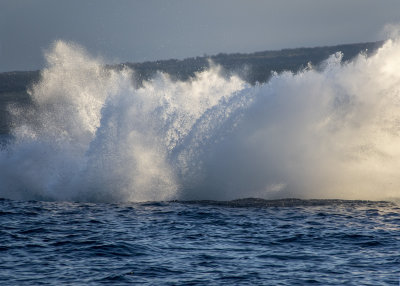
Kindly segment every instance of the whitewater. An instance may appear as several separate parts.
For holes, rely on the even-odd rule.
[[[344,61],[341,53],[333,54],[321,64],[295,72],[274,73],[268,82],[253,85],[214,64],[185,81],[176,80],[161,72],[140,84],[135,70],[106,67],[104,60],[91,56],[82,46],[57,40],[45,55],[48,64],[41,72],[40,80],[29,87],[31,105],[8,105],[12,132],[0,141],[0,285],[11,285],[325,285],[399,285],[400,216],[399,199],[400,135],[400,38],[392,38],[373,53],[363,53],[350,61]]]
[[[45,55],[47,66],[41,72],[40,80],[29,88],[32,105],[25,107],[10,105],[12,136],[0,150],[0,198],[27,200],[97,202],[131,202],[185,200],[228,200],[251,197],[270,199],[285,198],[322,199],[393,200],[400,198],[400,84],[400,38],[388,39],[373,55],[361,54],[351,61],[343,62],[341,53],[332,54],[320,67],[309,67],[297,72],[274,73],[267,83],[250,85],[238,76],[226,73],[222,68],[211,63],[210,67],[186,81],[173,80],[166,74],[160,73],[139,85],[135,83],[135,71],[128,68],[120,70],[107,68],[103,60],[92,56],[77,44],[61,41],[55,42]]]

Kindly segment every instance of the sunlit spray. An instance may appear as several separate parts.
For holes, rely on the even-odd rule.
[[[388,41],[371,56],[361,54],[350,62],[343,62],[341,52],[330,56],[317,71],[311,67],[296,73],[288,72],[273,75],[268,83],[251,86],[237,76],[224,76],[219,66],[212,66],[185,82],[172,80],[161,72],[138,88],[133,83],[135,72],[127,68],[120,71],[105,68],[102,61],[91,57],[82,47],[60,41],[56,42],[46,55],[47,66],[41,73],[41,80],[29,90],[33,104],[27,108],[10,107],[14,139],[0,153],[0,197],[19,199],[69,200],[90,201],[135,201],[185,199],[219,199],[224,200],[248,197],[273,198],[293,197],[304,198],[385,199],[399,198],[400,177],[396,174],[400,167],[400,42],[396,38]]]

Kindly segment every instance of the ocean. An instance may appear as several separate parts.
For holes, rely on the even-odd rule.
[[[387,41],[371,55],[364,53],[349,61],[343,61],[343,54],[338,52],[316,67],[310,65],[297,72],[274,73],[267,83],[249,84],[237,75],[226,73],[215,64],[186,81],[176,80],[161,72],[141,85],[135,84],[135,71],[126,68],[119,70],[111,69],[76,44],[58,41],[46,52],[47,67],[41,71],[40,80],[29,88],[30,106],[9,105],[11,133],[0,140],[0,285],[128,285],[132,284],[167,285],[399,285],[399,243],[400,153],[400,38]]]
[[[2,199],[0,203],[0,265],[0,285],[7,285],[398,285],[400,256],[400,209],[398,205],[386,202],[348,201],[304,201],[292,200],[266,201],[251,199],[240,202],[195,201],[189,202],[107,203],[92,203],[17,201]]]

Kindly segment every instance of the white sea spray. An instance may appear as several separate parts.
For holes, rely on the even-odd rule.
[[[390,199],[399,197],[400,178],[397,174],[400,164],[400,41],[395,38],[388,41],[371,56],[361,54],[350,62],[342,62],[342,55],[337,53],[326,60],[322,69],[316,70],[308,68],[295,74],[288,72],[274,75],[268,83],[251,86],[236,76],[222,76],[219,66],[213,66],[185,82],[173,80],[161,72],[140,87],[135,87],[132,80],[136,73],[126,68],[120,71],[104,68],[103,62],[88,55],[83,48],[75,44],[57,41],[46,55],[47,68],[42,71],[40,81],[30,89],[33,106],[23,109],[11,108],[14,140],[0,151],[0,197],[19,199],[72,200],[85,201],[137,201],[183,199],[231,199],[249,197],[272,198],[293,197],[308,198],[375,199]]]

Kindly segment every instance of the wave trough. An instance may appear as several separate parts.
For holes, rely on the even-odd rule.
[[[400,178],[397,173],[400,167],[400,39],[390,39],[370,57],[362,54],[350,62],[342,62],[342,55],[337,53],[326,60],[322,69],[309,68],[297,73],[286,72],[274,75],[268,83],[251,86],[237,76],[224,77],[219,67],[213,66],[185,82],[171,80],[167,75],[160,73],[140,87],[133,85],[134,71],[127,69],[120,71],[105,69],[103,62],[88,55],[84,49],[74,44],[58,41],[46,55],[47,68],[42,71],[40,81],[31,88],[30,93],[33,103],[29,108],[10,107],[13,125],[13,140],[0,150],[0,197],[28,200],[125,201],[196,200],[200,199],[227,200],[249,197],[272,199],[284,197],[358,199],[380,200],[400,197]]]

